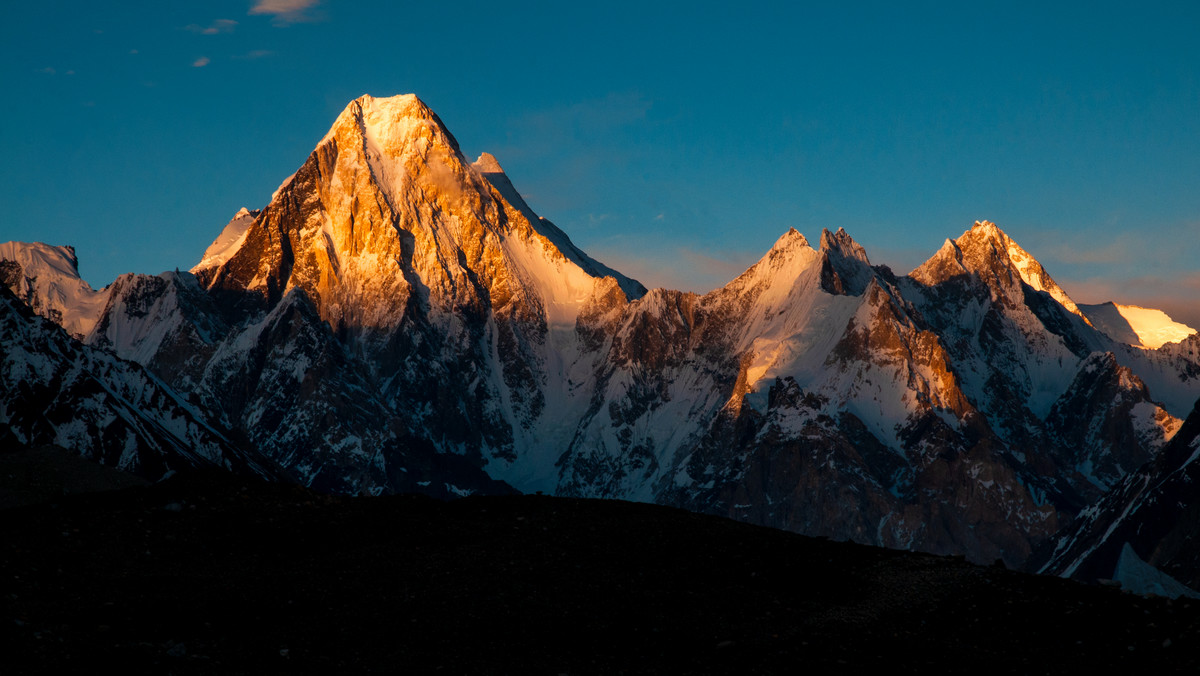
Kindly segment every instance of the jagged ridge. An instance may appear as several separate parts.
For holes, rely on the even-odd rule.
[[[1135,462],[1113,454],[1135,439],[1134,458],[1153,457],[1171,435],[1185,406],[1200,395],[1200,358],[1190,342],[1150,351],[1123,344],[1097,329],[1035,260],[992,223],[979,222],[906,277],[871,265],[864,249],[843,230],[823,232],[818,250],[792,229],[758,262],[721,289],[701,295],[644,287],[583,254],[557,227],[533,213],[490,154],[469,163],[438,117],[416,97],[357,98],[263,210],[239,212],[190,273],[124,277],[107,290],[86,342],[144,366],[301,483],[343,492],[421,491],[441,495],[518,490],[662,502],[798,531],[1018,564]],[[1076,437],[1065,434],[1071,411],[1086,411],[1105,433]]]

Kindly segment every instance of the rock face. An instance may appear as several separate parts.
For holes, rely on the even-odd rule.
[[[1067,471],[1075,470],[1099,491],[1104,491],[1154,457],[1163,442],[1177,432],[1181,422],[1150,400],[1149,389],[1129,368],[1119,365],[1114,354],[1096,352],[1085,359],[1069,388],[1054,404],[1045,421],[1059,460]],[[1076,485],[1087,486],[1076,479]]]
[[[139,365],[117,358],[110,353],[86,346],[68,336],[62,328],[34,314],[5,287],[0,287],[0,449],[6,451],[54,444],[100,462],[155,480],[182,467],[219,467],[268,478],[280,476],[273,464],[227,437],[206,416]]]
[[[1043,572],[1089,580],[1122,578],[1120,563],[1132,558],[1189,587],[1193,596],[1200,587],[1200,548],[1195,539],[1200,527],[1200,496],[1196,488],[1200,480],[1200,465],[1195,461],[1200,454],[1200,404],[1199,400],[1182,427],[1154,459],[1127,475],[1097,502],[1081,513],[1074,527],[1061,533],[1035,562]]]
[[[532,212],[491,154],[469,163],[437,116],[414,96],[352,101],[306,161],[261,211],[240,210],[191,272],[124,276],[98,294],[95,305],[31,306],[61,323],[70,313],[92,322],[80,335],[86,345],[144,368],[230,438],[269,459],[289,479],[325,490],[372,494],[412,491],[443,495],[516,490],[658,502],[801,532],[1020,565],[1086,505],[1159,452],[1200,390],[1200,338],[1148,350],[1121,342],[1097,329],[1036,261],[990,222],[974,226],[905,278],[871,264],[865,251],[845,231],[823,232],[816,250],[795,229],[784,234],[761,260],[724,287],[704,295],[646,288],[581,252],[559,228]],[[27,300],[34,285],[15,271],[29,245],[13,245],[5,281]],[[69,265],[36,283],[82,284]]]

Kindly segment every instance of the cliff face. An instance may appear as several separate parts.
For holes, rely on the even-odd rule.
[[[1196,534],[1200,529],[1200,507],[1196,487],[1200,479],[1200,465],[1195,461],[1200,454],[1200,403],[1198,399],[1196,406],[1170,441],[1152,460],[1124,476],[1102,498],[1082,512],[1073,527],[1060,533],[1033,562],[1040,571],[1084,580],[1117,579],[1136,591],[1175,595],[1174,583],[1181,583],[1191,588],[1187,592],[1194,596],[1200,588],[1200,548],[1196,543]],[[1151,567],[1151,577],[1168,576],[1170,581],[1157,581],[1168,590],[1137,587],[1146,580],[1129,580],[1129,567],[1140,567]]]

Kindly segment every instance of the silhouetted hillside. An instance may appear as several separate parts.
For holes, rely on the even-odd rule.
[[[1085,673],[1101,668],[1184,670],[1200,666],[1200,602],[1154,599],[945,558],[821,540],[653,505],[533,496],[467,498],[446,502],[423,497],[347,498],[247,480],[215,471],[176,477],[152,486],[79,496],[1,511],[0,642],[8,673],[94,672],[106,667],[137,673],[399,672],[408,673],[618,674],[623,673],[796,673],[867,665],[901,673],[963,673],[985,668],[1011,673]]]

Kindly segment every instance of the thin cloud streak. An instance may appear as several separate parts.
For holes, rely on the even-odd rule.
[[[213,35],[233,32],[238,23],[237,21],[226,19],[219,19],[207,26],[201,26],[197,24],[189,24],[183,29],[196,34],[209,35]]]
[[[248,15],[269,15],[273,17],[272,22],[276,25],[283,25],[304,22],[314,22],[319,20],[306,12],[319,4],[319,0],[259,0],[250,8]]]

